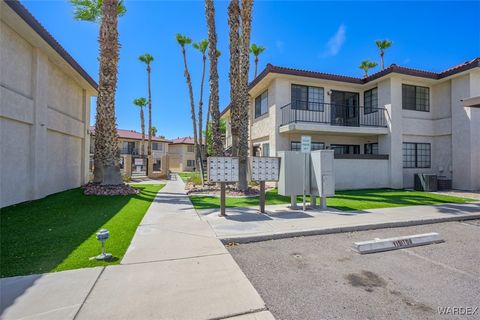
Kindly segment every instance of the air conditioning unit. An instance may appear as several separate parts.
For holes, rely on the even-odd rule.
[[[438,190],[438,186],[437,175],[435,174],[428,174],[418,173],[414,175],[414,189],[417,191],[422,191],[433,192]]]

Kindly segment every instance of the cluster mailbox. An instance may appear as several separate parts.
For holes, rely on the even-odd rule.
[[[235,157],[208,157],[208,180],[211,182],[237,182],[239,179],[239,159]]]
[[[276,157],[251,157],[250,160],[250,172],[252,181],[278,181],[279,177],[279,173],[280,163],[279,165],[280,158]]]

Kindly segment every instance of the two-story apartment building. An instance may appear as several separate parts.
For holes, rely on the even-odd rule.
[[[130,176],[147,176],[147,166],[151,166],[149,172],[149,176],[153,177],[166,175],[168,171],[168,161],[169,143],[172,141],[155,136],[152,137],[152,153],[151,164],[147,161],[148,143],[148,135],[145,135],[144,143],[142,144],[142,134],[133,130],[117,129],[118,139],[118,145],[120,156],[121,171]],[[95,140],[95,127],[91,126],[90,129],[90,165],[92,171],[93,169],[93,156]]]
[[[194,142],[193,138],[189,137],[181,137],[174,139],[173,138],[169,145],[169,166],[171,171],[176,172],[180,172],[193,171],[196,169],[194,147]]]
[[[0,207],[41,198],[50,194],[77,187],[87,182],[89,177],[88,162],[90,103],[91,97],[97,95],[97,84],[87,73],[19,1],[8,1],[0,0],[0,200]]]
[[[379,187],[402,188],[412,188],[414,173],[436,173],[445,184],[452,183],[454,189],[480,190],[480,57],[438,73],[419,70],[392,65],[384,70],[364,78],[359,78],[279,67],[269,64],[250,86],[250,154],[275,156],[278,150],[299,150],[301,135],[312,136],[312,149],[335,149],[335,176],[337,189],[375,188]],[[221,115],[228,123],[229,111],[228,107]],[[230,132],[227,125],[226,148],[228,145]]]

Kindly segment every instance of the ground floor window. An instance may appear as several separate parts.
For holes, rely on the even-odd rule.
[[[360,154],[360,146],[358,145],[351,145],[337,144],[333,144],[329,147],[334,151],[335,154]]]
[[[403,142],[403,168],[431,168],[431,147],[430,143],[417,143]]]
[[[364,153],[367,154],[379,154],[378,147],[378,143],[369,143],[364,145]]]
[[[325,144],[321,142],[312,142],[311,145],[311,151],[320,150],[326,149],[325,148]],[[292,141],[291,144],[291,150],[294,151],[301,151],[301,142],[299,141]]]
[[[154,159],[153,166],[153,171],[161,171],[161,159]]]
[[[195,160],[187,160],[187,167],[194,167],[195,165]]]
[[[262,156],[264,157],[268,157],[270,153],[269,148],[269,143],[264,143],[262,146]]]

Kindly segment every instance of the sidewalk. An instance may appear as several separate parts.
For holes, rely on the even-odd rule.
[[[1,279],[2,295],[2,319],[129,319],[234,319],[253,320],[274,319],[266,309],[265,304],[223,245],[217,238],[207,222],[200,219],[185,193],[183,181],[179,180],[169,182],[158,194],[138,228],[127,252],[120,265],[22,277]],[[4,297],[8,300],[4,305]]]
[[[257,207],[233,208],[227,208],[227,217],[219,217],[219,209],[203,209],[197,211],[203,220],[208,222],[219,239],[225,243],[232,242],[247,242],[310,235],[344,232],[349,232],[390,227],[399,227],[431,223],[473,219],[480,219],[480,202],[461,204],[446,204],[422,206],[414,206],[378,209],[359,211],[342,211],[329,208],[325,210],[318,209],[305,211],[288,209],[286,205],[274,205],[266,206],[267,214],[260,214]]]

